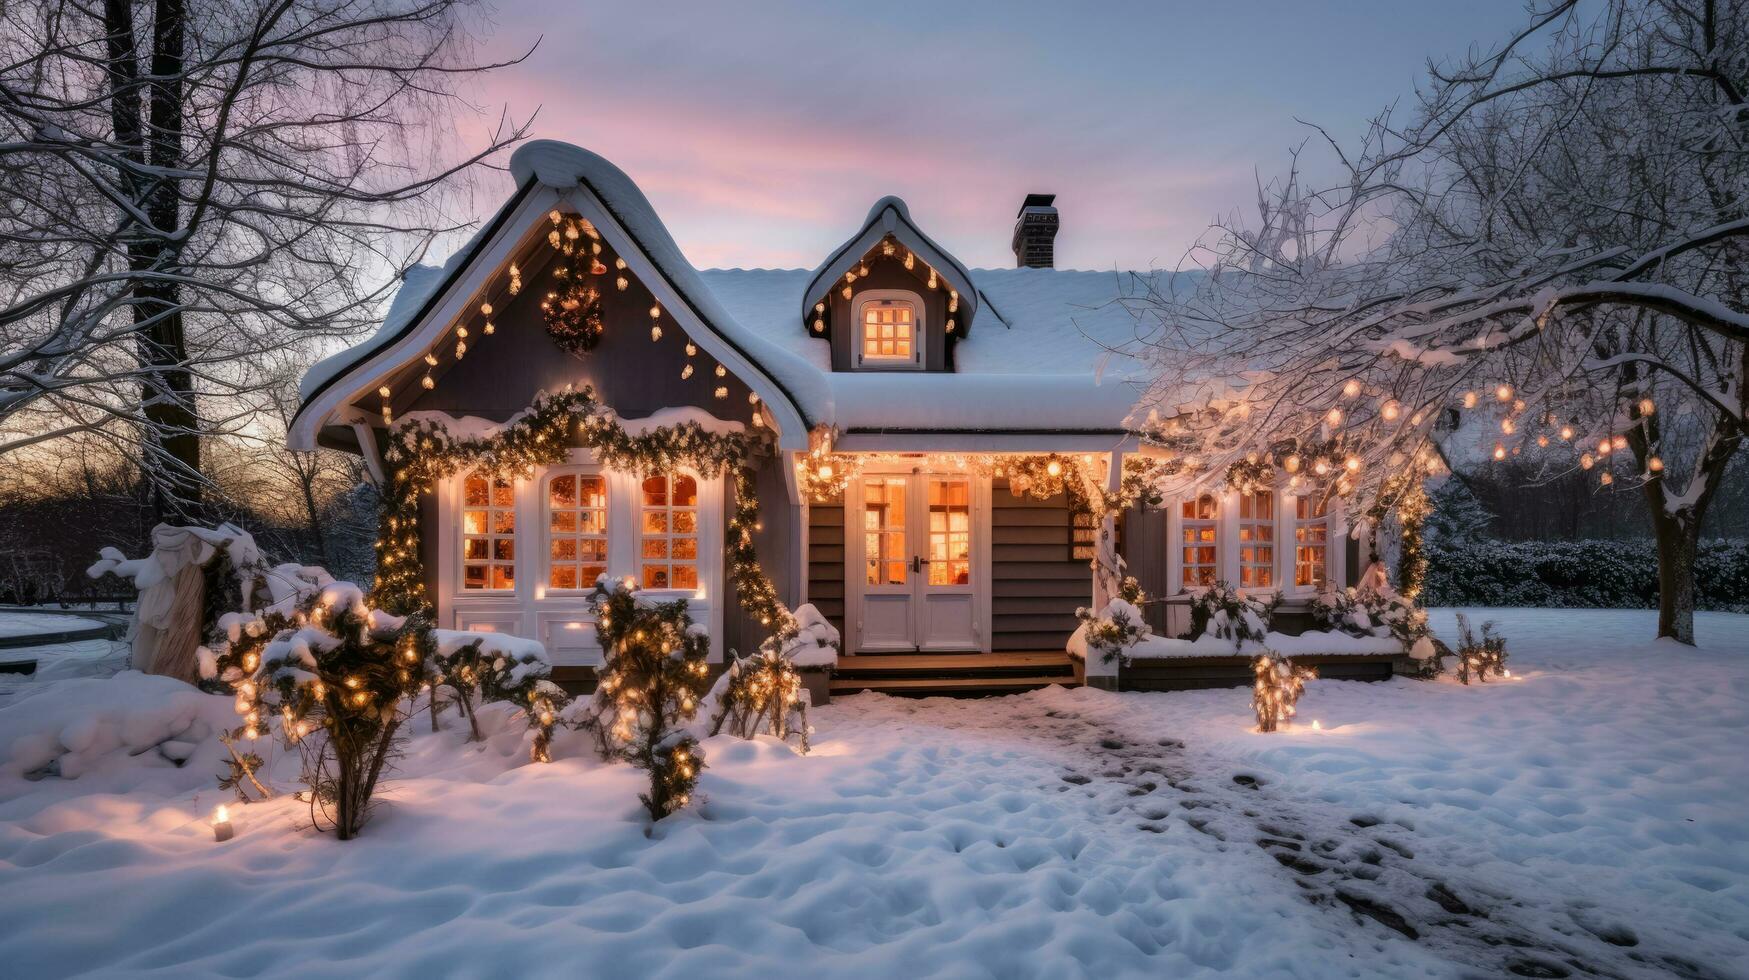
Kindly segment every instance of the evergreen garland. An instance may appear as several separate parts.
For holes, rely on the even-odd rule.
[[[759,506],[754,475],[746,462],[767,443],[763,432],[714,433],[695,422],[656,427],[634,437],[597,402],[591,386],[539,397],[523,415],[490,437],[460,437],[450,434],[441,422],[421,420],[403,424],[391,432],[384,456],[388,471],[377,543],[378,569],[371,600],[383,609],[403,615],[430,607],[421,562],[423,528],[419,516],[419,496],[466,467],[527,479],[538,466],[563,464],[572,446],[592,447],[603,466],[648,476],[690,466],[707,479],[732,474],[735,506],[725,532],[725,571],[743,609],[784,639],[794,635],[795,623],[759,564],[753,534],[759,527]]]

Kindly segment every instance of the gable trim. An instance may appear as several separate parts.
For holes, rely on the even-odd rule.
[[[804,330],[811,324],[814,306],[826,296],[842,276],[853,267],[886,236],[890,234],[943,276],[959,295],[961,325],[960,332],[963,337],[975,319],[981,296],[967,269],[954,257],[921,231],[911,219],[903,200],[889,195],[877,202],[859,231],[836,249],[814,273],[803,293],[800,314]]]

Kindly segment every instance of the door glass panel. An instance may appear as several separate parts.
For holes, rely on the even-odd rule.
[[[969,585],[971,520],[970,515],[970,484],[968,480],[930,477],[928,481],[929,525],[929,585]]]
[[[906,584],[909,558],[906,528],[907,476],[869,478],[864,481],[863,526],[865,538],[866,582],[870,585],[901,585]]]

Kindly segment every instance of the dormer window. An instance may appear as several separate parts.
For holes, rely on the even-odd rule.
[[[857,367],[874,370],[920,369],[923,365],[923,304],[915,294],[900,290],[870,290],[856,298]]]

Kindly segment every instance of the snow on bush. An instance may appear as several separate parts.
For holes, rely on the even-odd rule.
[[[1424,609],[1394,593],[1347,588],[1316,597],[1311,603],[1309,612],[1315,626],[1320,630],[1343,633],[1358,638],[1390,636],[1397,640],[1406,654],[1419,663],[1421,677],[1432,677],[1440,673],[1442,667]]]
[[[797,667],[835,666],[841,647],[840,634],[812,603],[805,603],[793,611],[797,634],[783,643],[783,654]]]
[[[1651,541],[1508,542],[1480,540],[1472,542],[1448,541],[1428,542],[1429,569],[1421,601],[1428,606],[1657,608],[1658,580],[1656,552]],[[1698,608],[1731,611],[1749,611],[1749,541],[1716,540],[1701,543],[1695,562]]]
[[[429,705],[435,730],[439,688],[447,688],[470,730],[469,741],[483,740],[477,709],[483,704],[502,701],[521,706],[535,735],[530,757],[533,762],[550,762],[550,743],[560,713],[569,701],[568,695],[550,680],[551,666],[544,646],[537,641],[499,633],[435,630],[435,646],[425,660],[426,679],[431,688]]]
[[[1075,611],[1080,624],[1066,643],[1066,649],[1087,664],[1095,663],[1090,653],[1097,652],[1101,664],[1128,663],[1137,647],[1152,636],[1152,629],[1145,621],[1139,607],[1146,597],[1137,580],[1127,576],[1121,584],[1118,595],[1096,614],[1084,606]]]
[[[212,736],[231,720],[230,699],[204,693],[171,678],[126,671],[112,677],[71,679],[46,685],[37,693],[0,708],[0,751],[4,752],[0,781],[53,777],[76,779],[95,772],[137,767],[183,768],[198,774],[197,785],[210,785],[222,751]],[[8,785],[2,795],[11,795],[21,787]]]
[[[1206,634],[1232,642],[1236,651],[1248,642],[1263,642],[1275,610],[1282,600],[1281,593],[1276,591],[1269,599],[1240,593],[1226,582],[1222,581],[1194,596],[1190,605],[1191,627],[1188,639],[1194,640]]]

